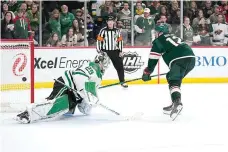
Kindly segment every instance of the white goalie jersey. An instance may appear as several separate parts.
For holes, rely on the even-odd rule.
[[[65,71],[64,75],[62,77],[66,85],[78,91],[78,93],[83,100],[81,104],[78,105],[79,110],[83,113],[85,114],[89,114],[93,104],[98,102],[99,100],[97,92],[97,90],[100,86],[102,78],[102,75],[100,67],[96,64],[97,63],[91,62],[87,64],[85,64],[81,67],[75,70],[71,70]]]

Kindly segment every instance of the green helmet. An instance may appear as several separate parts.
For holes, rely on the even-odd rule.
[[[155,31],[159,32],[168,33],[169,33],[169,28],[167,24],[163,23],[159,24],[158,23],[155,27]]]

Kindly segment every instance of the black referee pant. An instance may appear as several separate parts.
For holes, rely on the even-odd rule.
[[[113,65],[115,68],[117,72],[119,79],[120,82],[125,82],[124,75],[123,59],[123,58],[119,56],[119,52],[120,54],[119,50],[108,50],[103,52],[106,52],[113,64]]]

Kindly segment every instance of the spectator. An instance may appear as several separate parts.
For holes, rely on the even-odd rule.
[[[173,31],[176,31],[178,26],[180,26],[180,9],[178,9],[177,11],[176,9],[176,14],[172,17],[172,21],[171,24],[172,22],[172,27]]]
[[[190,46],[192,46],[193,42],[193,39],[194,33],[193,29],[190,25],[190,19],[189,17],[185,17],[184,19],[183,32],[183,39],[187,45],[188,44]],[[180,28],[181,30],[180,26],[175,33],[177,36],[180,36]]]
[[[24,10],[20,9],[18,10],[18,14],[14,20],[14,26],[15,34],[15,38],[20,39],[28,39],[30,37],[31,29],[29,22],[29,20],[25,17],[23,16]]]
[[[61,7],[61,11],[62,11],[60,14],[60,18],[61,30],[61,34],[63,35],[67,34],[68,29],[71,27],[72,27],[73,20],[75,19],[74,15],[72,13],[68,12],[68,7],[66,5],[62,5]]]
[[[23,1],[13,0],[9,0],[8,2],[8,6],[10,11],[15,12],[20,8],[21,3],[23,3]],[[16,14],[15,13],[15,15],[16,15]]]
[[[35,32],[33,31],[31,31],[30,38],[31,39],[33,40],[35,46],[38,46],[39,44],[35,38]]]
[[[4,39],[13,39],[14,37],[14,26],[13,22],[12,13],[10,12],[5,12],[5,14],[4,18],[1,22],[1,38]]]
[[[24,17],[28,16],[27,15],[27,4],[25,3],[21,3],[20,8],[19,8],[22,12]],[[17,13],[19,12],[15,12],[16,17],[17,15]]]
[[[105,0],[105,4],[101,6],[101,15],[103,18],[107,18],[107,16],[114,14],[118,13],[117,12],[116,8],[114,7],[112,2],[110,1],[112,0]]]
[[[195,1],[191,1],[191,3],[189,4],[191,4],[189,9],[188,7],[186,11],[185,9],[185,16],[188,16],[190,19],[190,21],[194,21],[192,20],[197,17],[197,5]]]
[[[27,11],[32,10],[33,0],[26,0],[25,2],[27,6]],[[34,2],[34,4],[35,4],[35,3]]]
[[[5,19],[4,18],[6,12],[11,12],[12,16],[12,19],[16,18],[15,17],[14,13],[11,11],[10,11],[7,3],[3,3],[2,6],[1,19]]]
[[[161,16],[160,14],[160,18],[156,23],[157,25],[158,22],[162,23],[166,23],[168,25],[169,29],[169,33],[172,33],[172,26],[171,25],[167,23],[167,16],[162,14]]]
[[[73,22],[72,29],[73,27],[73,33],[77,35],[77,46],[84,46],[84,35],[83,37],[84,33],[82,33],[84,30],[84,28],[82,32],[82,30],[80,30],[80,26],[78,21],[76,18]]]
[[[83,13],[81,9],[77,9],[76,11],[76,15],[75,18],[79,21],[79,25],[80,23],[82,27],[83,25],[83,27],[80,28],[84,28],[84,23]]]
[[[67,46],[67,47],[71,46],[75,46],[77,43],[77,36],[78,35],[74,34],[73,28],[72,27],[68,29],[67,34],[63,35],[62,40],[61,39],[62,46]]]
[[[172,20],[175,16],[176,17],[178,11],[180,11],[179,5],[177,1],[175,0],[171,2],[171,6],[170,11],[169,10]]]
[[[103,5],[102,1],[91,1],[92,5],[91,3],[91,11],[92,17],[96,17],[101,16],[101,9],[103,6]]]
[[[212,2],[211,1],[207,1],[206,0],[205,5],[203,8],[204,17],[207,18],[209,18],[213,13]]]
[[[124,45],[127,45],[128,37],[129,34],[130,36],[131,32],[131,11],[129,10],[129,6],[128,2],[124,2],[123,7],[122,11],[121,9],[118,15],[118,20],[120,20],[116,23],[119,24],[117,23],[121,24],[117,26],[121,26],[121,30],[123,33],[127,33],[126,37],[123,36],[124,41]]]
[[[220,46],[227,45],[227,41],[228,35],[227,26],[224,22],[223,24],[223,15],[221,14],[219,15],[218,16],[218,23],[213,23],[211,28],[210,35],[211,37],[211,41],[212,45],[216,46]]]
[[[80,32],[84,38],[85,37],[87,36],[84,36],[84,29],[85,31],[84,23],[84,19],[82,15],[83,15],[82,12],[82,10],[81,9],[77,9],[76,12],[76,17],[75,18],[77,19],[80,31]]]
[[[40,17],[37,4],[33,4],[32,6],[32,10],[28,10],[27,13],[27,18],[29,19],[32,31],[35,33],[35,37],[34,37],[37,42],[39,39],[39,35],[38,37],[39,31],[38,33],[39,29],[39,26],[40,22],[39,17]]]
[[[149,8],[151,13],[149,13],[153,16],[157,15],[159,12],[161,8],[159,7],[161,6],[159,1],[150,1],[150,3],[149,1],[150,5],[148,5],[148,9]]]
[[[114,0],[114,2],[113,0],[114,6],[117,10],[118,13],[121,9],[122,3],[123,2],[121,2],[118,0]]]
[[[213,23],[217,23],[218,21],[218,16],[220,13],[220,7],[217,5],[215,5],[214,8],[214,12],[210,17],[210,21],[213,25]],[[225,18],[223,14],[222,16],[223,20],[223,24],[225,22]]]
[[[151,45],[151,43],[154,39],[154,33],[153,35],[155,26],[154,20],[150,17],[150,10],[149,8],[145,8],[144,13],[144,17],[139,17],[136,22],[135,27],[136,32],[137,32],[135,40],[136,45]]]
[[[168,13],[167,7],[162,5],[161,7],[160,5],[159,13],[156,15],[154,21],[155,19],[155,22],[156,24],[159,19],[160,21],[161,16],[166,16],[166,22],[169,23],[170,23],[170,15]]]
[[[143,15],[144,11],[144,10],[141,2],[137,2],[136,5],[135,16],[134,21],[136,22],[139,17],[143,17],[144,13]]]
[[[1,7],[2,7],[1,18],[2,19],[4,19],[5,13],[9,11],[8,8],[8,4],[7,3],[3,3]]]
[[[130,32],[131,24],[131,11],[129,10],[129,6],[128,2],[124,2],[123,7],[123,9],[119,11],[118,16],[118,20],[121,20],[123,23],[125,27],[126,30],[127,28]]]
[[[225,17],[225,22],[228,23],[228,2],[226,0],[222,0],[221,3],[220,8],[221,12]]]
[[[57,47],[61,46],[61,42],[59,41],[58,34],[56,33],[52,33],[51,37],[49,38],[46,44],[46,46],[51,47]]]
[[[82,13],[81,18],[84,20],[86,14],[87,21],[86,19],[88,25],[89,22],[90,23],[94,23],[93,19],[89,13],[88,10],[86,10],[84,15],[84,8],[83,6],[81,13]]]
[[[120,31],[121,34],[123,38],[123,44],[126,45],[128,44],[128,31],[122,28],[124,27],[123,22],[119,20],[118,22],[117,20],[117,27]]]
[[[59,39],[61,39],[61,28],[60,19],[60,15],[59,10],[55,9],[52,11],[51,17],[49,21],[49,27],[51,31],[51,33],[57,33],[58,35]]]
[[[137,7],[141,6],[143,10],[147,7],[146,6],[143,2],[142,4],[142,0],[136,0],[136,2],[134,2],[133,6],[134,4],[134,14],[137,14],[136,10],[137,12]],[[143,12],[142,13],[143,15]],[[141,14],[141,13],[140,12],[140,14]]]
[[[203,12],[204,11],[199,9],[198,12],[198,17],[194,18],[193,21],[192,25],[195,35],[199,35],[201,40],[200,43],[197,44],[202,45],[210,45],[209,30],[210,20],[205,18]]]

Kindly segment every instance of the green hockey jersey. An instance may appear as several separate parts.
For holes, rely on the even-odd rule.
[[[195,57],[195,56],[191,48],[185,43],[184,43],[182,39],[178,37],[173,34],[164,34],[162,35],[161,35],[153,41],[153,45],[149,56],[148,66],[148,70],[152,72],[153,72],[154,69],[158,61],[158,59],[162,56],[163,59],[167,66],[170,68],[173,61],[177,60],[182,58]]]

